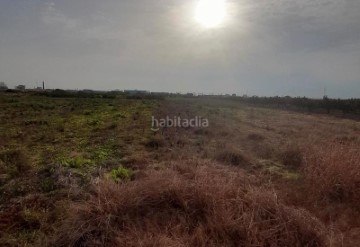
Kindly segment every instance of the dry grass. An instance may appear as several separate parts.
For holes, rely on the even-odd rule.
[[[253,141],[257,141],[260,142],[264,140],[265,138],[263,135],[255,133],[252,133],[248,135],[248,139]]]
[[[319,221],[344,236],[344,246],[359,246],[360,219],[359,212],[359,147],[360,122],[319,115],[308,115],[271,109],[254,108],[223,100],[172,99],[156,103],[120,99],[109,101],[98,99],[75,102],[71,100],[33,99],[34,105],[42,106],[41,112],[29,107],[29,99],[25,98],[15,104],[5,104],[6,111],[0,112],[4,120],[0,127],[9,130],[0,135],[0,246],[11,246],[242,246],[341,246],[341,239],[332,245],[326,242],[327,232]],[[151,114],[161,118],[168,115],[189,118],[200,116],[208,118],[210,123],[209,128],[164,128],[155,134],[150,131]],[[123,179],[116,184],[100,179],[120,166],[133,170],[135,174],[133,180]],[[91,166],[67,166],[68,158],[94,159]],[[42,203],[30,203],[32,199],[37,193]],[[197,162],[181,162],[193,158]],[[50,103],[55,108],[42,107]],[[50,125],[43,124],[42,119]]]
[[[53,244],[57,246],[326,246],[326,236],[324,228],[321,223],[304,210],[295,209],[284,205],[278,201],[275,194],[256,188],[245,182],[246,178],[232,173],[221,172],[211,164],[199,165],[191,163],[190,165],[182,164],[160,171],[149,171],[146,177],[140,180],[118,185],[111,183],[102,182],[94,188],[94,192],[89,200],[74,205],[60,227]]]
[[[150,136],[152,137],[144,143],[145,147],[149,148],[150,149],[158,149],[164,146],[165,145],[165,141],[162,136],[156,135],[152,135],[154,136]]]
[[[30,162],[23,150],[7,150],[0,153],[0,174],[4,173],[8,173],[12,176],[17,176],[21,175],[26,172],[31,168]]]
[[[249,167],[251,166],[251,162],[249,158],[243,154],[243,152],[233,149],[229,148],[225,148],[217,152],[215,159],[220,162],[231,165],[243,167]]]
[[[285,151],[280,154],[280,158],[284,166],[292,169],[296,169],[300,168],[303,162],[303,154],[299,147],[288,147]]]
[[[311,189],[311,192],[322,199],[329,201],[348,202],[354,203],[354,205],[360,205],[360,154],[357,146],[349,145],[344,145],[336,143],[326,145],[311,147],[305,154],[304,167],[304,172],[307,182]]]

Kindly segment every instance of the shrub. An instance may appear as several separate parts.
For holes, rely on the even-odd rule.
[[[266,138],[265,137],[259,134],[255,133],[250,133],[252,134],[249,134],[247,138],[250,140],[255,141],[262,141]]]
[[[115,169],[110,172],[110,176],[113,180],[117,182],[126,180],[130,180],[134,175],[134,172],[130,169],[126,168],[122,166],[121,166],[116,169]]]
[[[285,151],[280,154],[280,158],[284,166],[289,168],[296,169],[300,168],[303,162],[303,155],[302,151],[298,148],[290,147],[292,148],[289,148]]]
[[[151,138],[145,142],[145,146],[152,149],[157,149],[164,146],[165,144],[165,143],[164,139],[160,136],[151,136]]]
[[[219,152],[216,156],[216,160],[220,162],[236,166],[240,166],[245,167],[251,165],[249,158],[247,158],[242,152],[235,150],[230,150],[232,149],[228,150],[224,150]]]
[[[307,150],[305,155],[303,171],[309,185],[311,192],[322,199],[329,201],[352,202],[358,206],[360,203],[360,154],[357,146],[347,145],[342,145],[338,143],[334,143],[329,145],[317,146]]]
[[[44,179],[40,181],[40,187],[43,192],[47,193],[55,190],[56,189],[56,185],[54,180],[50,177],[48,178],[44,178]]]
[[[39,229],[41,224],[41,220],[42,216],[41,213],[34,209],[28,208],[24,208],[20,213],[22,219],[24,224],[25,224],[25,227],[32,229]]]
[[[149,172],[145,178],[126,184],[122,183],[116,184],[102,181],[94,188],[93,195],[86,201],[73,205],[61,225],[57,230],[53,245],[58,246],[326,246],[326,233],[321,223],[304,210],[297,209],[286,206],[277,200],[275,194],[249,186],[236,176],[220,174],[211,167],[207,166],[189,166],[181,174],[172,169]]]

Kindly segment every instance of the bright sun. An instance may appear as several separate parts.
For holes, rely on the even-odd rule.
[[[225,4],[225,0],[199,0],[199,1],[196,7],[195,16],[196,21],[204,27],[209,28],[213,28],[218,26],[223,23],[226,13]]]

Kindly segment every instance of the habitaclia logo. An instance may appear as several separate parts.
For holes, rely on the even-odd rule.
[[[152,125],[151,130],[155,132],[160,130],[160,128],[176,127],[185,128],[191,127],[195,128],[200,127],[205,128],[209,126],[209,122],[208,119],[197,116],[194,118],[189,119],[178,117],[171,117],[167,116],[164,118],[156,119],[153,115],[152,117]]]

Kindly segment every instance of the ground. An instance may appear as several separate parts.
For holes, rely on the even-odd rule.
[[[0,94],[0,246],[140,246],[271,246],[355,246],[360,244],[360,153],[360,122],[318,114],[309,114],[249,106],[227,99],[185,98],[150,99],[118,97],[108,98],[56,98],[17,93],[18,94]],[[156,132],[151,131],[151,116],[158,118],[179,116],[184,119],[200,116],[209,120],[209,128],[163,128]]]

